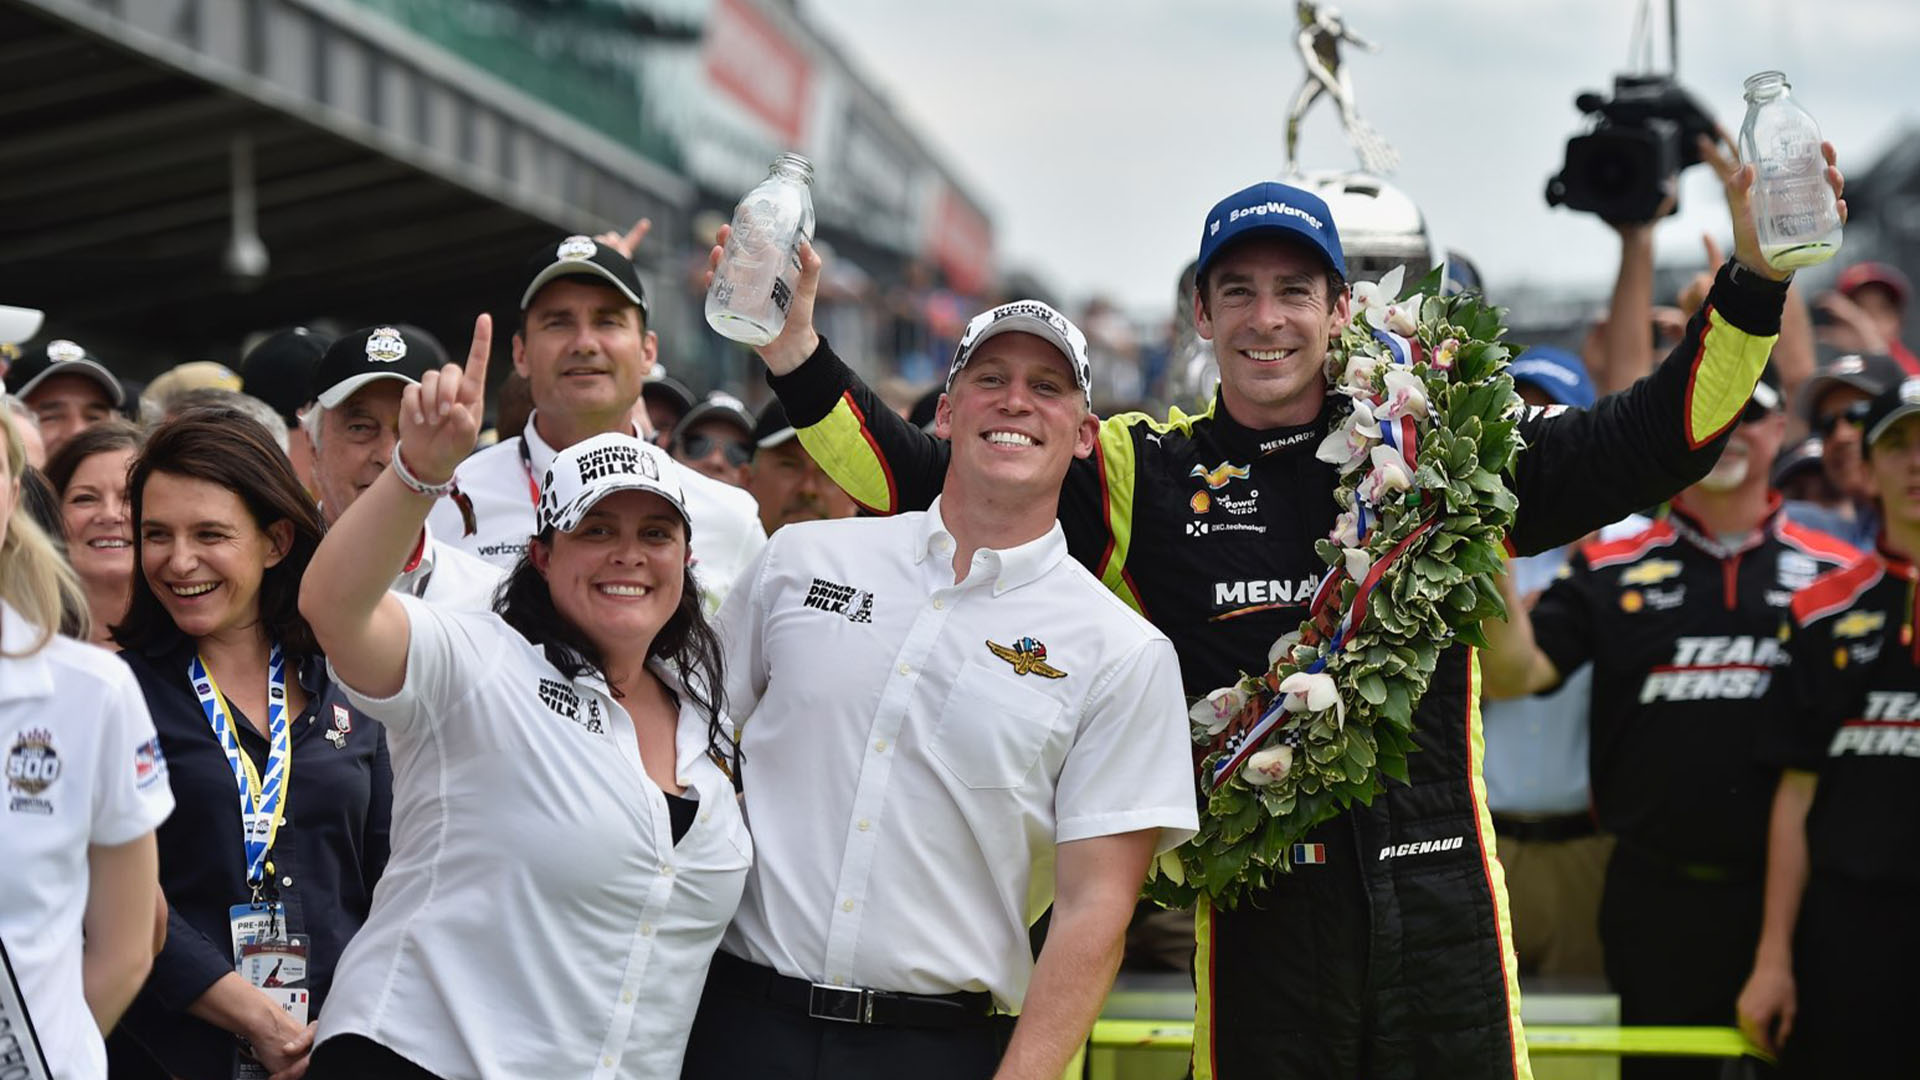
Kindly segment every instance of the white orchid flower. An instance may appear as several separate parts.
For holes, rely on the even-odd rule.
[[[1372,397],[1378,390],[1378,370],[1383,361],[1380,357],[1363,352],[1356,352],[1350,356],[1338,387],[1340,392],[1357,399]]]
[[[1424,380],[1411,370],[1403,367],[1392,367],[1384,373],[1382,390],[1385,400],[1378,413],[1379,419],[1394,420],[1407,416],[1423,419],[1429,415],[1429,404]]]
[[[1208,735],[1216,735],[1223,731],[1244,708],[1250,698],[1238,685],[1217,689],[1193,705],[1190,711],[1190,718],[1194,723],[1203,725]]]
[[[1249,757],[1242,768],[1242,777],[1250,786],[1261,787],[1268,786],[1283,779],[1290,772],[1293,756],[1293,747],[1282,745],[1260,750]]]
[[[1344,547],[1343,552],[1344,568],[1349,578],[1356,582],[1363,581],[1371,567],[1371,556],[1364,549],[1356,547]]]
[[[1368,315],[1370,324],[1377,328],[1385,326],[1386,310],[1397,300],[1404,277],[1404,266],[1396,266],[1381,277],[1378,283],[1359,281],[1352,286],[1353,301]]]
[[[1386,310],[1386,328],[1392,332],[1411,339],[1418,333],[1418,313],[1419,305],[1416,299],[1406,303],[1396,304]]]
[[[1270,648],[1268,655],[1268,667],[1272,667],[1283,659],[1291,657],[1294,648],[1300,643],[1301,635],[1298,629],[1287,633],[1278,638]]]
[[[1361,542],[1358,511],[1349,508],[1337,515],[1335,524],[1329,538],[1338,545],[1344,548],[1358,547]]]
[[[1460,347],[1460,342],[1455,338],[1447,338],[1433,353],[1429,360],[1429,366],[1436,371],[1449,371],[1453,365]]]
[[[1381,438],[1378,423],[1371,405],[1364,400],[1354,399],[1352,413],[1328,434],[1315,452],[1318,460],[1340,466],[1342,474],[1350,473],[1364,461],[1374,442]]]
[[[1361,484],[1361,497],[1376,506],[1381,505],[1393,498],[1399,492],[1409,490],[1412,486],[1412,473],[1400,452],[1393,447],[1382,445],[1373,448],[1369,458],[1373,470]]]
[[[1344,705],[1333,677],[1325,673],[1296,672],[1282,680],[1277,689],[1281,693],[1290,695],[1289,704],[1295,712],[1304,711],[1314,713],[1334,709],[1340,722],[1344,723]]]

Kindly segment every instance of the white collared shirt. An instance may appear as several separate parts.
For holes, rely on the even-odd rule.
[[[507,571],[434,537],[431,529],[423,526],[425,541],[421,548],[419,561],[396,577],[390,590],[461,610],[491,611],[496,591],[507,575]]]
[[[530,417],[521,437],[504,439],[471,455],[456,469],[460,490],[471,499],[477,523],[477,533],[467,537],[458,507],[451,498],[437,501],[427,522],[442,541],[510,572],[536,528],[534,485],[543,478],[556,453],[536,431],[537,415]],[[767,542],[752,494],[674,462],[692,526],[691,545],[695,575],[707,613],[714,614],[736,577]]]
[[[752,849],[729,778],[708,755],[708,723],[684,693],[676,740],[678,778],[700,805],[695,823],[676,846],[664,797],[644,770],[631,718],[597,677],[568,680],[498,615],[451,610],[402,595],[411,631],[404,688],[390,699],[372,699],[347,688],[354,704],[386,724],[395,777],[392,853],[365,924],[343,953],[317,1038],[350,1033],[370,1038],[440,1076],[500,1080],[534,1077],[675,1078],[713,950],[739,899]],[[653,669],[677,689],[679,681],[657,665]]]
[[[978,551],[963,582],[953,583],[954,538],[943,527],[938,499],[927,512],[792,525],[778,531],[721,609],[729,709],[743,727],[747,817],[755,833],[756,860],[741,907],[722,947],[734,955],[810,981],[905,992],[991,991],[1000,1008],[1017,1012],[1033,969],[1027,929],[1053,899],[1055,845],[1092,837],[1158,828],[1158,851],[1193,836],[1198,827],[1186,708],[1173,646],[1068,556],[1061,527],[1016,549]]]
[[[37,653],[20,657],[38,633],[17,611],[0,601],[0,753],[5,755],[3,804],[0,813],[0,932],[48,1063],[59,1080],[99,1080],[106,1076],[105,1046],[85,999],[82,974],[83,920],[89,895],[89,845],[119,846],[152,832],[172,811],[174,803],[154,726],[133,674],[111,652],[58,635]]]

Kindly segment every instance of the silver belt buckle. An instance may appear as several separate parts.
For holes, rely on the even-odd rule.
[[[809,1004],[809,1017],[818,1019],[859,1024],[871,1024],[872,992],[866,989],[835,986],[813,982],[810,989]]]

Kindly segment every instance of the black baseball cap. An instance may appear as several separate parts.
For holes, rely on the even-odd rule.
[[[709,419],[722,419],[738,427],[743,436],[753,432],[755,423],[742,402],[730,394],[714,392],[684,415],[675,426],[673,434],[676,443],[682,433],[688,431],[696,424]]]
[[[313,371],[310,398],[328,410],[336,407],[365,385],[385,378],[417,383],[427,371],[436,370],[448,362],[444,348],[432,335],[417,327],[404,324],[389,324],[360,329],[342,336],[325,349]]]
[[[1756,384],[1743,413],[1743,420],[1752,421],[1783,410],[1784,404],[1778,371],[1770,360],[1764,367],[1760,378]]]
[[[751,435],[754,446],[758,449],[772,449],[798,436],[781,401],[776,397],[768,402],[761,412],[753,427]]]
[[[241,363],[242,392],[265,402],[291,424],[296,421],[301,408],[311,401],[315,369],[332,339],[304,327],[294,327],[276,331],[259,342],[246,354]]]
[[[643,400],[649,401],[660,400],[671,404],[682,417],[693,409],[695,402],[693,392],[683,383],[667,374],[659,374],[647,379],[642,385],[641,392]]]
[[[1817,471],[1821,468],[1824,449],[1823,440],[1818,436],[1810,436],[1780,453],[1773,465],[1771,476],[1771,485],[1778,488],[1806,472]]]
[[[639,307],[643,321],[650,321],[645,291],[636,269],[630,259],[613,248],[586,235],[573,235],[562,240],[555,246],[544,247],[534,254],[529,263],[530,282],[523,293],[520,304],[521,310],[526,310],[540,289],[557,278],[579,275],[598,277],[614,287]]]
[[[25,352],[22,358],[7,369],[5,386],[8,393],[23,399],[47,379],[61,375],[79,375],[95,381],[104,391],[115,409],[121,409],[125,402],[124,388],[104,363],[80,345],[68,339],[55,339]]]
[[[1829,365],[1816,371],[1806,384],[1801,394],[1801,411],[1810,420],[1822,398],[1835,387],[1848,386],[1871,396],[1876,396],[1905,379],[1905,370],[1889,356],[1879,355],[1846,354],[1837,358]]]
[[[1910,376],[1902,379],[1879,393],[1869,404],[1863,423],[1865,434],[1863,442],[1863,454],[1870,455],[1874,443],[1898,422],[1906,417],[1920,412],[1920,376]]]

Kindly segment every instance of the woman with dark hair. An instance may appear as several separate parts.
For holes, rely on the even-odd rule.
[[[112,420],[91,426],[69,439],[49,461],[44,473],[57,494],[70,563],[86,591],[94,643],[111,647],[111,630],[126,614],[134,568],[133,524],[127,486],[129,470],[142,442],[141,430],[126,421]]]
[[[345,511],[314,555],[300,603],[351,698],[388,728],[397,767],[395,848],[371,917],[342,960],[309,1075],[317,1080],[490,1080],[529,1077],[676,1078],[709,962],[740,897],[752,851],[735,795],[739,756],[720,707],[720,654],[689,573],[689,520],[666,453],[627,434],[602,434],[561,450],[540,482],[537,531],[492,614],[442,609],[388,589],[479,430],[490,325],[482,315],[465,372],[450,364],[403,391],[399,440],[389,468]]]
[[[321,537],[320,519],[288,462],[257,423],[237,412],[190,413],[155,428],[128,476],[139,554],[127,614],[113,632],[147,699],[167,761],[177,810],[159,832],[161,882],[172,908],[166,945],[121,1029],[141,1044],[165,1073],[182,1080],[232,1080],[237,1051],[272,1075],[298,1076],[311,1045],[310,1015],[322,1010],[341,951],[367,916],[375,881],[386,863],[392,780],[381,727],[353,709],[329,679],[312,631],[297,607],[301,577]]]

